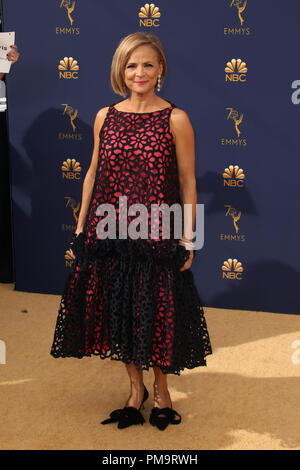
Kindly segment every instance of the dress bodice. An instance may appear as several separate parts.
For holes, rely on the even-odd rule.
[[[169,208],[173,203],[180,203],[179,187],[175,143],[170,128],[170,113],[175,106],[171,102],[169,107],[154,112],[142,113],[125,112],[117,110],[114,105],[109,106],[106,117],[100,132],[99,157],[93,192],[91,200],[92,208],[89,212],[95,223],[99,221],[99,217],[95,217],[97,205],[103,203],[112,204],[116,209],[117,216],[122,204],[127,204],[127,208],[133,204],[143,204],[148,210],[148,215],[152,209],[157,216],[158,212],[154,205],[167,204]],[[140,213],[136,215],[127,217],[128,224]],[[171,212],[170,234],[173,233],[172,225],[173,215]],[[161,222],[158,230],[161,232]],[[150,218],[149,220],[149,234],[150,232]],[[124,197],[121,203],[120,197]],[[119,227],[117,222],[117,233]]]

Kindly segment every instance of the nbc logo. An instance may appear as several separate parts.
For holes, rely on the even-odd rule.
[[[225,169],[223,174],[224,182],[224,186],[235,187],[244,187],[243,180],[245,179],[245,175],[242,168],[241,170],[238,165],[232,166],[234,165],[229,165],[229,167]]]
[[[78,73],[79,67],[78,62],[71,57],[66,57],[62,60],[60,60],[60,62],[58,66],[59,74],[59,78],[70,79],[78,79]]]
[[[240,59],[233,59],[229,62],[227,62],[225,69],[226,74],[225,75],[225,81],[238,82],[245,82],[246,80],[246,74],[248,70],[246,66],[246,63],[244,62]]]
[[[147,2],[140,10],[139,15],[140,21],[139,19],[140,28],[141,26],[148,27],[153,27],[151,26],[157,27],[160,25],[159,20],[161,14],[158,7],[153,4],[150,4],[150,6]]]
[[[72,267],[74,259],[73,261],[73,259],[71,255],[71,252],[69,248],[65,253],[64,259],[65,257],[65,263],[66,267]]]
[[[65,178],[69,180],[79,180],[81,175],[81,171],[82,169],[79,162],[77,162],[75,158],[71,159],[69,158],[65,161],[64,161],[61,167],[62,173],[62,178],[65,179]]]
[[[242,278],[241,274],[244,270],[243,266],[242,268],[242,263],[237,260],[238,259],[233,259],[229,258],[226,262],[225,260],[222,267],[223,275],[223,279],[237,279],[241,280]]]

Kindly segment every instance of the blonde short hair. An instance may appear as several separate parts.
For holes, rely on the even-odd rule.
[[[136,32],[127,36],[121,40],[114,54],[111,66],[111,85],[114,92],[124,97],[126,96],[126,88],[124,74],[126,65],[133,51],[138,47],[142,45],[150,45],[157,53],[159,61],[162,62],[163,68],[161,76],[161,84],[163,83],[167,68],[166,57],[162,46],[158,38],[153,34],[141,32]]]

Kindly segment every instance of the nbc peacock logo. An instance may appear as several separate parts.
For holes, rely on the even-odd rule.
[[[231,59],[231,61],[227,62],[225,69],[226,74],[225,75],[225,81],[236,82],[245,82],[246,80],[246,74],[248,71],[247,66],[246,68],[246,63],[244,62],[239,58],[240,59]]]
[[[79,66],[77,61],[72,58],[74,57],[64,57],[64,59],[60,60],[58,67],[59,73],[59,79],[63,78],[64,79],[78,79],[78,74]]]
[[[82,169],[79,162],[74,158],[69,158],[64,161],[63,162],[61,167],[62,173],[62,178],[65,179],[72,181],[80,180],[81,174]]]
[[[242,278],[242,273],[244,269],[241,262],[236,259],[232,259],[230,258],[226,260],[225,260],[222,267],[223,275],[223,279],[236,279],[241,280]]]
[[[238,188],[244,187],[244,183],[245,175],[243,169],[241,168],[237,165],[229,165],[228,167],[224,169],[223,175],[224,181],[224,188],[225,186],[233,188],[240,187]]]
[[[150,4],[146,3],[145,5],[140,8],[139,17],[139,24],[141,28],[141,26],[148,27],[159,27],[160,25],[159,19],[161,16],[161,14],[159,10],[159,7],[155,6],[155,4]]]
[[[72,257],[71,252],[71,251],[69,248],[68,250],[66,250],[64,258],[65,258],[65,266],[71,268],[73,264],[74,260]]]

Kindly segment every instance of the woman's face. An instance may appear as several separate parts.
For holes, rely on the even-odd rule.
[[[162,73],[163,67],[158,58],[156,51],[149,45],[142,45],[135,49],[131,55],[125,67],[125,74],[124,72],[125,83],[127,87],[131,92],[135,92],[140,94],[149,93],[149,91],[154,91],[154,88],[157,82],[158,75]]]

